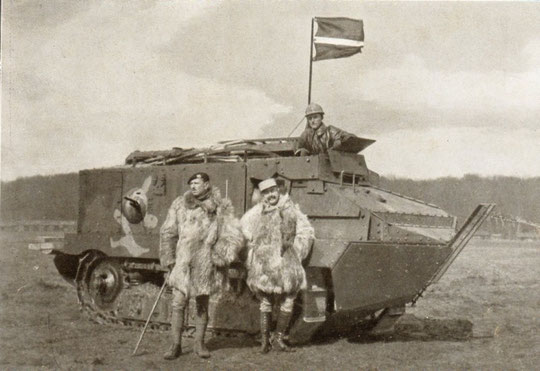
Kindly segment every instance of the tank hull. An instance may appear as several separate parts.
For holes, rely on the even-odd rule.
[[[307,264],[308,290],[300,293],[295,308],[295,321],[290,330],[290,341],[298,343],[307,341],[316,333],[337,331],[368,321],[372,315],[383,309],[401,307],[413,301],[416,295],[426,286],[438,267],[442,264],[452,251],[447,245],[423,245],[417,244],[403,245],[380,242],[350,242],[331,268]],[[230,290],[212,299],[210,305],[210,319],[209,328],[215,332],[256,334],[259,329],[259,303],[244,283],[245,271],[240,266],[230,270]],[[117,304],[118,308],[117,314],[119,318],[131,318],[140,321],[144,321],[159,290],[159,281],[146,286],[143,291],[136,283],[131,287],[124,284],[125,289]],[[159,304],[153,318],[156,323],[168,324],[170,316],[170,292],[166,292]],[[146,266],[152,264],[159,268],[158,260],[151,259],[137,259],[137,263],[132,263],[132,268],[138,264]],[[187,326],[194,326],[194,301],[187,312]],[[125,259],[111,257],[112,260],[121,261]],[[165,272],[157,270],[157,274],[163,276]]]
[[[66,234],[64,243],[52,249],[60,274],[75,283],[80,302],[94,320],[116,323],[144,323],[163,282],[166,268],[159,265],[159,236],[161,226],[173,201],[188,190],[187,179],[196,172],[206,172],[223,196],[231,200],[238,218],[258,202],[257,180],[275,176],[283,189],[308,217],[315,230],[315,242],[305,263],[308,288],[299,294],[295,304],[293,322],[289,332],[291,341],[305,341],[319,331],[365,322],[381,311],[394,308],[395,317],[407,303],[413,303],[456,249],[452,244],[456,230],[456,219],[437,206],[378,188],[376,183],[378,176],[368,169],[364,157],[360,154],[331,151],[327,154],[303,157],[293,157],[292,144],[287,140],[262,145],[244,144],[243,152],[228,150],[225,160],[220,152],[175,151],[168,153],[137,154],[128,161],[146,161],[140,168],[133,162],[121,167],[80,171],[80,195],[77,233]],[[239,260],[228,270],[231,290],[211,299],[209,329],[232,333],[256,333],[259,328],[258,302],[245,284],[246,271]],[[170,293],[166,292],[151,320],[156,328],[167,328],[170,317]],[[193,312],[192,308],[186,312],[188,327],[193,325]],[[248,157],[248,151],[256,151],[257,157]],[[140,208],[132,209],[135,201],[141,203]],[[373,141],[360,142],[363,147]]]

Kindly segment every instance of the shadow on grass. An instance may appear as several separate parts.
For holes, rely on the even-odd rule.
[[[473,338],[473,324],[469,320],[463,319],[446,319],[420,318],[410,314],[404,314],[395,325],[394,331],[383,335],[374,335],[370,333],[373,323],[364,323],[344,329],[335,330],[331,329],[327,329],[323,332],[316,333],[312,339],[308,344],[303,344],[303,346],[316,345],[326,345],[345,339],[352,343],[402,342],[413,341],[466,341]]]
[[[210,339],[206,342],[208,349],[212,351],[214,350],[232,348],[246,348],[257,347],[261,344],[258,341],[258,337],[254,336],[246,335],[241,335],[237,336],[232,336],[228,337],[224,336],[215,336]]]
[[[376,336],[364,331],[354,332],[347,336],[349,341],[355,343],[368,343],[384,341],[389,342],[424,341],[466,341],[472,338],[473,334],[473,324],[469,320],[463,319],[448,319],[420,318],[410,314],[404,314],[395,325],[394,331],[389,334]]]

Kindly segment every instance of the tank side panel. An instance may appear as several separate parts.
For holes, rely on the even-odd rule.
[[[222,197],[226,194],[233,204],[237,216],[241,216],[244,210],[245,174],[245,164],[241,163],[195,164],[161,167],[130,168],[112,171],[86,171],[82,177],[84,184],[81,188],[81,196],[84,200],[80,206],[81,227],[79,233],[66,239],[65,253],[78,254],[88,250],[98,250],[111,256],[159,259],[159,231],[166,217],[169,208],[176,197],[183,195],[189,188],[186,182],[192,174],[203,171],[209,174],[212,185],[219,187]],[[144,219],[137,223],[130,223],[124,214],[122,204],[124,195],[130,196],[136,193],[146,201],[146,211]]]
[[[336,264],[332,271],[332,275],[337,311],[367,308],[372,309],[381,309],[391,304],[396,306],[396,299],[404,304],[411,301],[415,294],[422,289],[433,275],[438,267],[450,253],[450,249],[445,245],[403,245],[380,243],[351,243]]]
[[[125,208],[114,208],[109,217],[122,227],[121,233],[109,236],[108,241],[104,241],[108,246],[103,246],[100,250],[108,255],[143,258],[157,258],[159,247],[159,229],[167,214],[167,210],[175,196],[175,185],[173,180],[178,169],[174,167],[143,167],[123,169],[123,197],[135,198],[134,194],[139,196],[138,200],[142,200],[145,205],[144,219],[136,223],[129,221],[125,214]],[[127,200],[123,199],[124,205]]]
[[[348,217],[357,218],[360,214],[360,207],[346,198],[342,196],[337,192],[331,191],[320,194],[316,193],[311,193],[308,188],[298,188],[293,184],[290,194],[291,198],[298,204],[303,212],[310,217]]]
[[[120,208],[122,197],[122,173],[118,170],[89,170],[80,173],[80,183],[79,222],[78,230],[83,234],[88,233],[100,232],[110,234],[115,234],[120,233],[121,227],[112,217],[112,210],[115,208]]]
[[[327,188],[331,191],[338,193],[352,202],[357,204],[373,212],[380,213],[392,213],[416,215],[433,216],[440,217],[442,221],[447,217],[450,224],[453,217],[438,207],[424,202],[369,186],[360,186],[355,188],[351,187],[343,187],[333,184],[327,184]]]
[[[315,179],[319,178],[319,156],[307,156],[305,157],[284,157],[274,158],[254,159],[247,161],[248,169],[248,177],[263,179],[270,177],[276,174],[289,179]]]
[[[315,236],[317,240],[321,239],[338,240],[342,242],[367,240],[369,222],[367,224],[368,218],[311,218],[310,221],[315,231]]]

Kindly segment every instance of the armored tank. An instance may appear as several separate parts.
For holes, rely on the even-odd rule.
[[[261,179],[276,176],[281,191],[289,194],[311,221],[316,235],[312,250],[305,263],[308,286],[297,298],[289,336],[291,342],[307,341],[316,334],[366,323],[366,331],[376,334],[389,332],[408,304],[416,302],[426,288],[441,277],[495,206],[491,204],[480,204],[457,232],[457,219],[435,205],[382,189],[378,185],[379,175],[369,169],[361,152],[375,140],[354,137],[328,153],[302,157],[294,156],[295,138],[274,138],[222,142],[208,148],[190,149],[175,148],[167,151],[133,152],[122,166],[80,171],[79,176],[79,213],[76,233],[66,234],[63,240],[45,242],[32,247],[54,255],[54,262],[60,274],[75,285],[81,309],[95,321],[135,326],[144,324],[164,279],[166,268],[159,264],[159,231],[173,200],[188,189],[187,180],[194,173],[203,171],[210,175],[212,182],[233,204],[238,218],[259,200],[256,184]],[[229,267],[229,290],[211,300],[209,330],[221,334],[256,334],[259,328],[258,303],[245,284],[246,271],[239,260]],[[150,322],[150,328],[168,329],[171,301],[166,297],[160,300]],[[186,312],[187,334],[193,326],[193,302]]]

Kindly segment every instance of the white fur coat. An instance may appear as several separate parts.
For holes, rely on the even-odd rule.
[[[242,231],[247,242],[248,251],[246,265],[248,271],[247,284],[253,292],[260,291],[267,293],[286,294],[295,294],[300,290],[306,288],[306,277],[302,262],[309,254],[314,237],[314,231],[310,224],[306,215],[301,212],[298,206],[291,201],[288,195],[281,195],[277,205],[271,206],[261,202],[250,209],[241,219]]]
[[[229,200],[221,198],[219,190],[214,186],[209,197],[203,201],[197,201],[190,191],[174,200],[170,208],[166,219],[161,228],[160,235],[160,260],[162,265],[167,266],[175,262],[174,267],[169,277],[169,284],[186,294],[192,296],[213,294],[219,290],[225,282],[227,269],[227,265],[236,259],[243,244],[243,237],[238,220],[234,216],[233,206]]]

